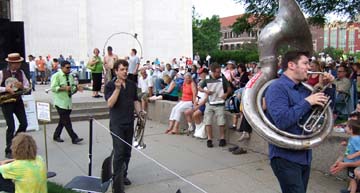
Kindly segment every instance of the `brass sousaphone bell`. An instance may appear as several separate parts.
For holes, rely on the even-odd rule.
[[[277,52],[279,47],[286,44],[297,50],[307,51],[311,53],[313,51],[312,44],[312,37],[305,18],[298,5],[295,0],[279,0],[279,10],[275,20],[268,24],[261,32],[259,38],[259,43],[260,65],[261,69],[248,83],[243,94],[242,99],[244,114],[247,120],[256,133],[269,142],[283,148],[299,150],[304,149],[309,149],[320,144],[331,132],[333,127],[333,117],[332,110],[329,105],[318,111],[323,113],[322,115],[318,114],[312,116],[318,116],[321,120],[317,121],[315,126],[308,126],[313,129],[311,133],[307,135],[298,135],[287,132],[275,127],[267,118],[262,108],[262,99],[266,89],[277,76]],[[304,84],[309,90],[314,91],[311,86]]]

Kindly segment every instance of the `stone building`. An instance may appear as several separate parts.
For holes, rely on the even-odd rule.
[[[86,60],[92,53],[93,48],[97,47],[102,51],[107,45],[111,45],[116,53],[122,57],[128,56],[131,48],[136,48],[139,54],[145,59],[153,60],[156,58],[167,61],[174,57],[185,56],[192,56],[192,0],[176,0],[172,1],[164,0],[151,1],[143,0],[109,0],[105,1],[91,0],[10,0],[0,0],[1,17],[8,17],[12,21],[24,21],[24,27],[26,54],[41,55],[50,55],[57,58],[61,53],[66,57],[71,54],[77,60]],[[119,34],[112,37],[111,34]]]

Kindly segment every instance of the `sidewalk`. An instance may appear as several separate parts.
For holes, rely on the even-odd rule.
[[[214,148],[211,149],[206,147],[206,141],[193,138],[185,135],[179,136],[167,135],[162,133],[166,129],[166,125],[162,125],[148,120],[147,124],[145,141],[147,147],[143,152],[198,186],[210,193],[234,193],[247,192],[276,193],[280,192],[279,186],[269,166],[267,156],[255,152],[251,152],[241,155],[233,155],[228,152],[227,148],[219,148],[216,143]],[[72,123],[78,135],[86,140],[80,145],[72,145],[69,137],[64,131],[62,138],[66,141],[63,143],[56,143],[52,141],[52,135],[56,126],[55,124],[47,125],[47,132],[49,163],[49,171],[57,172],[57,176],[49,180],[62,184],[66,184],[72,178],[77,175],[87,175],[88,169],[88,121]],[[200,192],[192,186],[184,182],[146,158],[133,150],[129,171],[129,177],[134,183],[126,189],[126,193],[175,193],[180,188],[183,193]],[[102,160],[111,153],[112,143],[110,135],[106,130],[94,122],[93,159],[93,175],[99,176]],[[316,171],[312,171],[308,192],[311,193],[333,193],[346,186],[346,183],[338,180],[333,177],[324,175]],[[39,131],[29,132],[36,140],[39,150],[39,154],[45,157],[44,148],[44,139],[43,128]],[[108,119],[99,121],[106,126],[108,125]],[[1,147],[4,147],[4,140],[0,140]],[[4,137],[5,130],[1,130],[0,133]],[[3,151],[1,151],[0,157],[4,157]]]
[[[239,193],[243,192],[266,193],[280,193],[280,188],[276,179],[271,170],[267,156],[256,152],[251,152],[241,155],[233,155],[227,151],[228,146],[221,149],[216,141],[213,148],[206,148],[206,140],[200,140],[184,135],[164,135],[166,125],[151,121],[147,121],[145,135],[145,142],[147,146],[143,151],[146,155],[156,160],[174,172],[180,175],[208,193]],[[47,125],[47,131],[49,171],[57,172],[57,176],[48,180],[61,184],[67,184],[75,175],[88,175],[88,131],[89,125],[88,121],[73,122],[73,127],[80,137],[84,137],[84,142],[79,145],[73,145],[64,128],[62,136],[64,143],[57,143],[52,141],[52,137],[56,124]],[[126,188],[126,193],[174,193],[179,189],[184,193],[193,193],[202,192],[174,175],[139,153],[133,149],[128,178],[134,183]],[[93,176],[99,176],[102,161],[109,155],[112,149],[112,140],[108,131],[94,121],[93,148]],[[312,170],[308,193],[335,193],[346,186],[346,182],[338,180],[331,176],[327,176],[319,172]],[[45,158],[43,125],[40,131],[29,132],[36,140],[40,154]],[[103,99],[96,99],[91,97],[91,92],[85,91],[73,96],[73,102],[103,102]],[[44,90],[47,86],[37,85],[34,95],[37,101],[50,101],[51,94],[46,94]],[[1,129],[0,147],[5,147],[5,129]],[[103,126],[108,127],[108,120],[98,120]],[[3,148],[0,152],[0,157],[4,158]]]

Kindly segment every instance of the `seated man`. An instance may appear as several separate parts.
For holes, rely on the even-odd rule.
[[[146,72],[145,68],[142,68],[140,71],[141,76],[140,77],[138,83],[138,88],[142,89],[141,90],[141,91],[138,96],[138,97],[141,101],[142,110],[147,111],[147,108],[148,98],[152,96],[153,90],[153,84],[151,76],[148,76],[147,72]]]

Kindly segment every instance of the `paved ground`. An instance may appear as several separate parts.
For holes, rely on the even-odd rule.
[[[211,193],[238,193],[243,192],[276,193],[280,192],[279,186],[271,170],[266,156],[255,152],[241,155],[232,155],[224,148],[217,147],[217,142],[214,148],[210,149],[206,147],[206,141],[197,139],[187,136],[172,136],[163,134],[166,126],[156,122],[148,121],[145,136],[145,141],[148,147],[142,151],[148,156],[156,160],[171,170],[202,189],[202,191],[187,183],[134,150],[129,170],[129,177],[134,184],[126,188],[126,193],[175,193],[178,188],[184,193],[206,192]],[[86,139],[81,145],[73,145],[65,131],[61,137],[65,139],[65,143],[56,143],[51,140],[56,125],[47,125],[47,131],[49,170],[56,172],[57,176],[49,180],[62,184],[66,184],[73,177],[77,175],[87,175],[88,169],[88,129],[90,124],[86,121],[73,123],[75,129],[79,136]],[[102,120],[94,123],[93,166],[93,175],[99,176],[102,160],[110,154],[112,147],[111,138],[107,130],[100,125],[108,126],[108,120]],[[334,193],[347,184],[345,182],[312,170],[308,193]],[[43,128],[39,131],[29,132],[36,139],[40,154],[45,157]],[[90,91],[74,96],[74,101],[93,101],[102,99],[92,99]],[[40,91],[40,86],[34,94],[37,100],[49,100],[49,96]],[[4,147],[5,129],[1,129],[0,133],[3,139],[0,140],[0,147]],[[4,153],[0,149],[0,157],[4,158]]]

